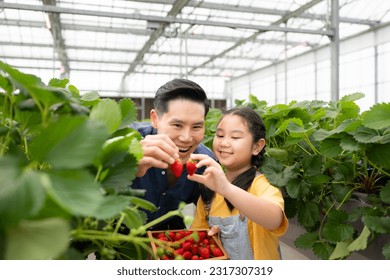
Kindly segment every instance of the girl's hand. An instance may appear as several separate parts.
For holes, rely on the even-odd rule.
[[[195,181],[204,185],[208,188],[218,193],[223,196],[232,186],[226,177],[224,172],[220,164],[210,157],[206,155],[202,154],[191,154],[190,158],[199,162],[196,164],[196,168],[207,167],[202,175],[198,174],[191,175],[186,177],[190,180]]]

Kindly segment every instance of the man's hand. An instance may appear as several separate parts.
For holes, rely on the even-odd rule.
[[[168,168],[169,164],[172,164],[178,157],[179,159],[178,149],[171,139],[167,135],[163,134],[158,134],[156,135],[147,135],[144,139],[140,141],[143,151],[143,157],[138,163],[138,171],[136,175],[138,177],[143,177],[149,168],[154,167],[164,169]]]

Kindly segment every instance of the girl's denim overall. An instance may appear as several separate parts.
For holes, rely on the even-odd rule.
[[[248,221],[246,217],[242,215],[236,215],[224,218],[209,216],[208,221],[210,227],[214,226],[218,226],[220,229],[220,235],[222,244],[228,254],[230,259],[237,260],[253,260],[253,253],[250,242],[248,232]]]

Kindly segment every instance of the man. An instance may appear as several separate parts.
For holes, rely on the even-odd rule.
[[[200,191],[198,183],[186,179],[188,172],[184,169],[179,179],[172,173],[170,166],[179,158],[184,165],[192,153],[206,154],[214,158],[212,151],[201,143],[204,137],[205,127],[205,118],[209,109],[209,103],[205,91],[197,84],[187,79],[174,79],[159,88],[155,95],[154,106],[150,113],[150,123],[135,123],[132,127],[140,132],[144,138],[141,142],[144,156],[138,163],[138,170],[137,177],[133,182],[132,189],[146,189],[145,199],[156,205],[158,211],[152,212],[147,212],[148,221],[153,220],[172,210],[176,210],[180,202],[196,203]],[[183,229],[185,225],[181,217],[174,217],[155,226],[152,230]],[[204,172],[201,168],[197,173]]]

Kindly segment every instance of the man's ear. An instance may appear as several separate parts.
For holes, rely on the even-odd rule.
[[[253,151],[252,153],[253,155],[257,155],[262,151],[266,144],[266,142],[264,138],[262,138],[259,140],[255,143],[254,143],[253,147]]]
[[[159,119],[157,111],[154,109],[153,108],[150,112],[150,117],[151,123],[154,128],[157,128],[157,126]]]

